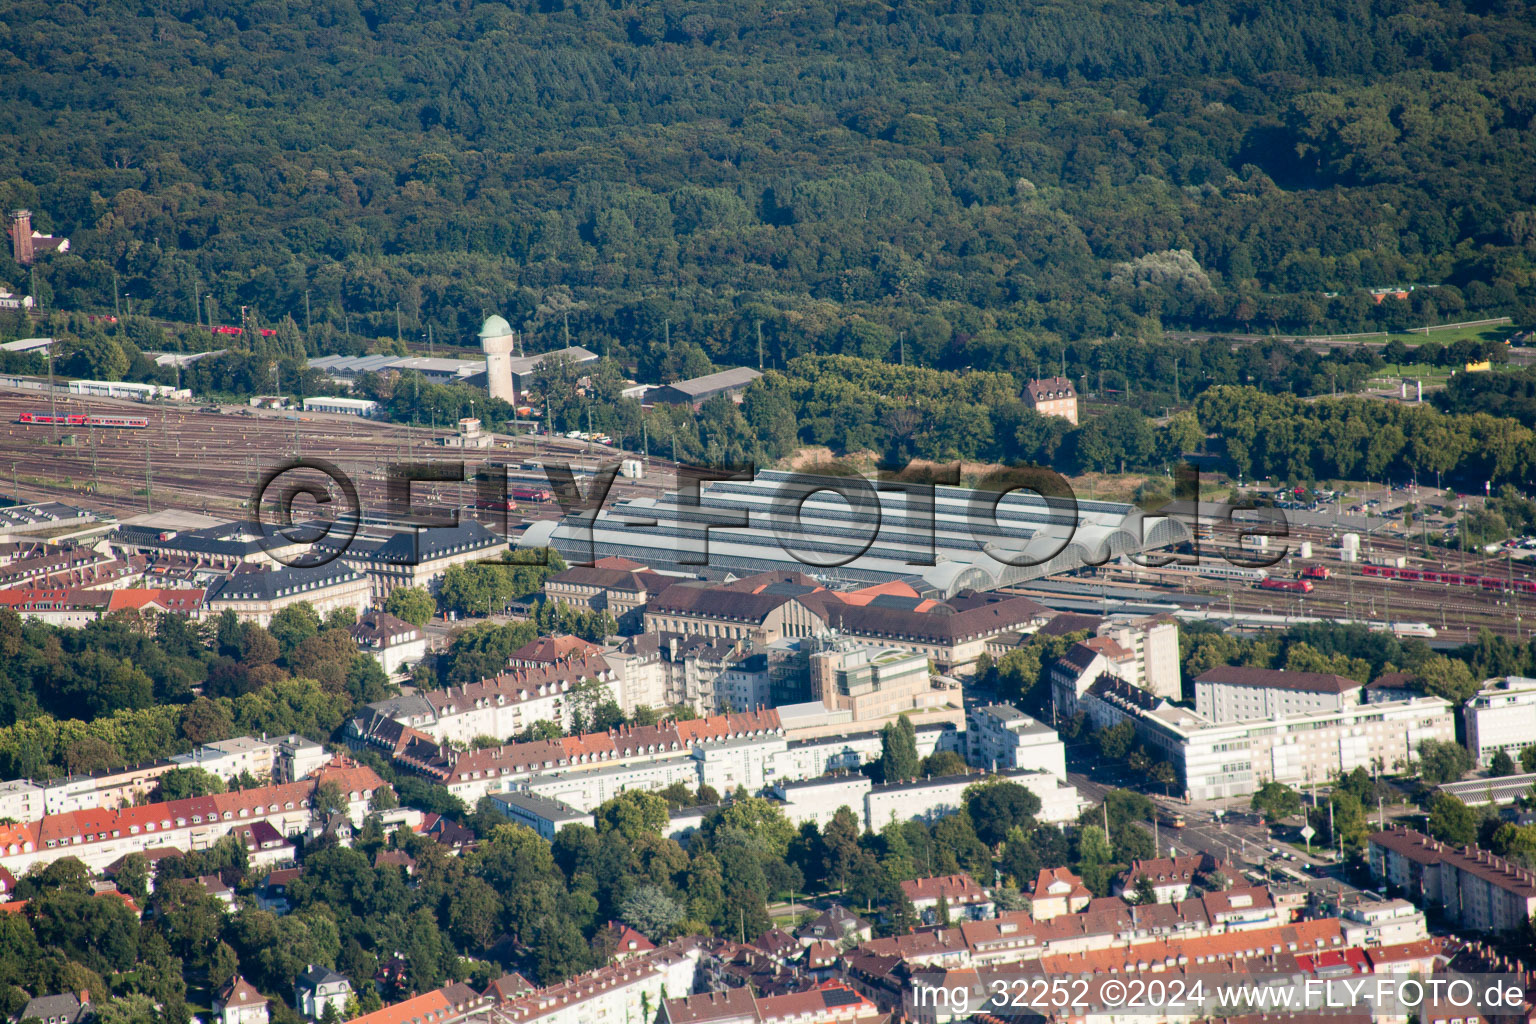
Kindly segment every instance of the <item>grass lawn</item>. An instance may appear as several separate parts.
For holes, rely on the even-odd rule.
[[[1447,345],[1466,338],[1477,341],[1503,341],[1515,332],[1515,326],[1511,324],[1492,325],[1432,330],[1427,334],[1417,331],[1410,333],[1404,332],[1391,334],[1386,340],[1398,339],[1411,346],[1417,345],[1432,340]]]

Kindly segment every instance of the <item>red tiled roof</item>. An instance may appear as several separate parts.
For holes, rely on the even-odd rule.
[[[435,990],[352,1019],[348,1024],[431,1024],[448,1016],[453,1006],[441,990]]]
[[[926,900],[936,900],[942,898],[952,905],[984,902],[986,898],[985,890],[968,873],[930,877],[900,882],[901,889],[909,900],[914,903]]]

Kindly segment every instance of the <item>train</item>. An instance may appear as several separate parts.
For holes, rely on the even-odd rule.
[[[1426,623],[1416,622],[1397,622],[1390,625],[1391,632],[1398,637],[1412,637],[1433,638],[1437,635],[1437,631]]]
[[[1289,579],[1267,578],[1257,584],[1258,589],[1293,592],[1298,593],[1311,593],[1314,587],[1311,581],[1304,579]]]
[[[1162,566],[1139,566],[1132,562],[1127,567],[1134,569],[1151,569],[1184,573],[1219,579],[1230,579],[1260,582],[1268,577],[1267,569],[1237,566],[1225,561],[1202,561],[1197,565],[1182,564],[1175,562]]]
[[[1366,564],[1361,567],[1362,576],[1408,581],[1437,583],[1459,586],[1474,587],[1493,592],[1506,592],[1512,590],[1523,593],[1536,594],[1536,581],[1504,578],[1469,574]]]
[[[1301,578],[1308,579],[1327,580],[1331,578],[1331,571],[1328,567],[1320,565],[1313,565],[1305,568],[1301,573]]]
[[[244,328],[233,326],[217,325],[210,328],[211,333],[215,334],[231,336],[241,336],[244,332]],[[276,330],[271,328],[259,328],[259,334],[263,337],[272,337],[276,335]]]
[[[505,500],[495,499],[476,499],[475,507],[482,510],[502,512],[515,512],[519,510],[514,500],[509,499]]]
[[[530,485],[523,485],[513,484],[508,486],[508,493],[512,499],[536,502],[550,502],[553,497],[552,492],[547,488]]]
[[[88,414],[54,414],[39,412],[23,412],[16,421],[21,424],[77,426],[128,429],[145,429],[149,426],[147,418],[135,416]]]

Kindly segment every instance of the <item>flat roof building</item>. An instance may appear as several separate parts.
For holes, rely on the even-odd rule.
[[[1517,760],[1524,747],[1536,744],[1536,679],[1517,676],[1509,676],[1486,681],[1483,688],[1465,704],[1467,744],[1478,766],[1487,766],[1497,752],[1503,751]]]
[[[644,401],[648,403],[687,404],[696,409],[709,399],[718,395],[737,396],[762,375],[760,371],[744,367],[720,371],[696,378],[676,382],[651,389],[646,392]]]
[[[372,418],[378,415],[381,407],[378,402],[372,400],[337,397],[312,397],[303,399],[303,409],[307,412],[317,412],[356,416],[366,418]]]
[[[582,824],[590,827],[594,826],[594,816],[589,812],[580,811],[560,800],[525,792],[489,793],[489,798],[495,807],[515,823],[525,825],[550,841],[562,829],[571,825]]]
[[[927,488],[880,487],[863,477],[832,477],[764,470],[750,480],[704,481],[696,502],[675,493],[607,503],[594,519],[587,513],[532,524],[518,540],[519,547],[556,547],[571,564],[586,564],[605,556],[625,557],[657,570],[718,574],[785,571],[815,574],[818,579],[861,583],[908,582],[919,595],[949,597],[967,589],[986,591],[1189,539],[1189,530],[1174,517],[1149,517],[1129,504],[1078,499],[1074,508],[1023,489],[999,493],[956,487],[934,486],[930,505]]]

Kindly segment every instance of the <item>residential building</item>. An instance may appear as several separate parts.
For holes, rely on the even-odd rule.
[[[263,996],[245,979],[237,974],[215,993],[212,1003],[213,1016],[222,1024],[267,1024],[269,1018],[267,998]]]
[[[842,640],[810,655],[809,663],[812,699],[821,701],[829,708],[850,711],[854,722],[889,718],[902,712],[945,703],[945,695],[933,689],[927,657],[895,649],[865,646],[854,641]]]
[[[1080,878],[1064,867],[1040,870],[1031,893],[1031,914],[1035,920],[1047,921],[1065,914],[1075,914],[1088,906],[1093,897]]]
[[[1417,905],[1434,905],[1454,924],[1473,931],[1510,932],[1525,929],[1536,912],[1536,873],[1474,846],[1454,847],[1412,830],[1399,828],[1370,834],[1367,857],[1374,877],[1390,885]]]
[[[319,1021],[330,1007],[334,1007],[339,1016],[343,1013],[352,994],[352,988],[348,979],[337,972],[321,965],[311,964],[294,981],[294,1004],[302,1016],[314,1021]]]
[[[367,706],[378,715],[408,726],[439,742],[471,743],[478,737],[503,738],[518,734],[540,719],[554,723],[564,731],[572,726],[572,711],[567,696],[571,687],[589,678],[605,684],[612,674],[602,657],[588,657],[543,665],[515,667],[479,682],[444,688],[379,702]]]
[[[267,868],[294,863],[296,853],[295,845],[268,821],[258,821],[248,824],[236,825],[230,832],[246,849],[248,863],[252,869]]]
[[[349,630],[360,651],[378,661],[385,674],[391,676],[405,672],[425,658],[427,651],[427,638],[423,630],[384,611],[368,611],[361,615]]]
[[[869,922],[839,904],[832,904],[820,915],[808,922],[794,933],[805,947],[818,942],[828,942],[838,945],[870,941],[874,928]]]
[[[1517,760],[1522,749],[1536,742],[1536,679],[1514,676],[1486,681],[1482,689],[1465,704],[1466,742],[1478,766],[1488,766],[1494,754],[1502,750]]]
[[[715,681],[716,700],[721,710],[749,710],[773,705],[773,675],[768,651],[759,651],[736,659],[728,663]]]
[[[748,986],[664,1000],[657,1020],[662,1024],[840,1024],[879,1023],[889,1018],[871,1001],[839,981],[829,981],[805,991],[773,995],[755,995]]]
[[[227,783],[246,775],[261,782],[272,779],[278,753],[278,741],[248,736],[242,736],[207,743],[186,754],[174,755],[169,759],[177,768],[199,768],[216,776]]]
[[[193,618],[201,617],[205,593],[200,589],[130,588],[99,589],[83,587],[57,588],[0,588],[0,607],[10,608],[23,618],[57,626],[78,628],[114,612],[132,610],[146,615],[170,612]]]
[[[488,798],[497,809],[514,823],[527,826],[546,839],[552,840],[558,831],[565,827],[576,824],[594,827],[594,818],[590,811],[581,811],[560,800],[527,792],[491,793]]]
[[[937,924],[947,916],[948,921],[981,920],[995,916],[996,906],[989,893],[966,872],[955,875],[928,877],[900,882],[901,889],[924,924]],[[941,903],[945,913],[940,913]]]
[[[1429,938],[1425,915],[1422,910],[1406,899],[1370,899],[1342,909],[1339,916],[1346,942],[1354,946],[1391,946],[1423,940]]]
[[[1094,682],[1106,675],[1125,681],[1132,686],[1127,677],[1134,674],[1137,662],[1134,654],[1121,646],[1112,638],[1096,636],[1073,644],[1049,666],[1046,673],[1051,689],[1055,720],[1061,722],[1073,718],[1081,709],[1082,697]]]
[[[1132,655],[1125,663],[1126,680],[1156,695],[1178,703],[1182,698],[1182,674],[1180,665],[1177,621],[1170,615],[1163,614],[1145,618],[1126,619],[1118,616],[1105,621],[1097,627],[1098,636],[1106,636]]]
[[[329,755],[321,744],[297,734],[291,734],[276,741],[277,751],[274,766],[274,779],[283,782],[294,782],[309,776],[323,767],[329,759]]]
[[[1114,880],[1112,893],[1123,897],[1135,895],[1141,878],[1146,876],[1156,897],[1155,902],[1161,904],[1180,901],[1188,898],[1199,884],[1200,876],[1224,876],[1230,881],[1240,880],[1238,874],[1230,865],[1208,853],[1132,860],[1130,866]]]
[[[0,819],[9,819],[20,822],[31,821],[41,818],[45,813],[45,789],[27,778],[0,782]]]
[[[1062,417],[1075,427],[1078,423],[1078,399],[1074,386],[1068,378],[1061,376],[1032,380],[1025,386],[1023,395],[1025,403],[1040,415]]]
[[[698,777],[702,785],[707,786],[722,794],[734,793],[741,789],[750,794],[758,792],[773,779],[779,759],[787,750],[787,742],[781,735],[737,737],[694,749],[692,755],[697,764]]]
[[[967,710],[966,757],[971,765],[985,769],[992,768],[1023,769],[1048,772],[1062,780],[1066,778],[1065,747],[1054,730],[1011,705],[993,704],[973,707]]]
[[[1333,674],[1228,666],[1219,666],[1203,672],[1195,681],[1195,703],[1197,712],[1210,721],[1219,723],[1278,718],[1299,714],[1336,711],[1361,703],[1362,684],[1356,680]]]
[[[42,996],[30,999],[22,1009],[17,1021],[37,1020],[45,1024],[79,1024],[90,1017],[92,1010],[88,991],[82,991],[78,996],[72,993]]]
[[[931,822],[960,810],[966,788],[991,778],[1000,778],[1025,786],[1041,800],[1041,808],[1035,817],[1045,823],[1061,823],[1077,819],[1084,805],[1079,792],[1050,773],[1011,770],[996,772],[922,779],[872,786],[865,798],[865,828],[876,832],[892,821],[918,820]]]
[[[18,877],[34,864],[46,864],[65,856],[74,856],[96,872],[129,853],[172,847],[184,851],[206,850],[240,824],[265,820],[286,837],[301,833],[312,823],[311,800],[318,785],[333,782],[346,797],[348,818],[360,825],[375,791],[386,784],[369,768],[338,759],[305,781],[172,801],[108,809],[96,808],[48,815],[39,820],[10,826],[0,825],[0,865]]]
[[[527,792],[560,801],[582,811],[589,811],[629,790],[659,791],[677,782],[697,789],[699,776],[698,762],[687,752],[668,757],[587,769],[542,772],[532,777],[526,784]]]
[[[701,948],[690,940],[679,940],[645,952],[638,952],[615,963],[550,986],[506,999],[493,1007],[482,1008],[468,1019],[475,1024],[635,1024],[652,1019],[670,994],[693,991]],[[397,1019],[376,1024],[405,1024]],[[423,1018],[422,1024],[442,1024]]]
[[[368,577],[340,561],[333,561],[323,566],[308,568],[289,568],[261,571],[236,572],[211,586],[204,600],[208,616],[217,616],[232,610],[241,620],[267,627],[280,611],[299,603],[308,603],[323,619],[335,611],[346,610],[359,614],[368,608],[372,600]]]
[[[865,799],[873,784],[869,777],[860,773],[846,773],[804,779],[779,781],[774,784],[773,794],[781,803],[780,809],[788,820],[797,827],[811,821],[819,828],[824,828],[834,817],[838,810],[845,807],[852,811],[862,830],[864,815]]]

